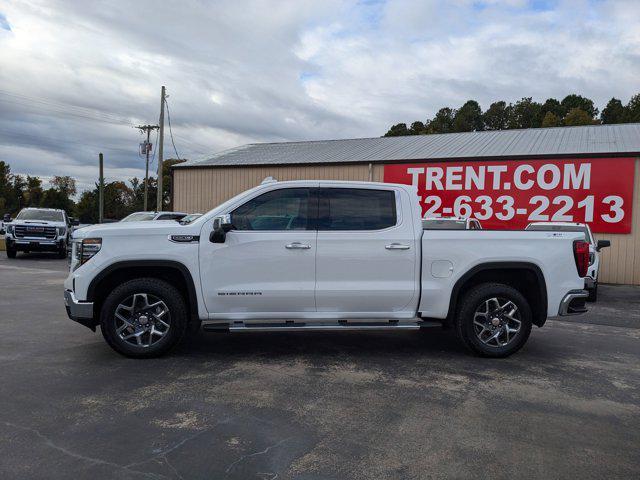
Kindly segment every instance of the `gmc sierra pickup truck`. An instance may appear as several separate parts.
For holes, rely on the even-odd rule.
[[[422,230],[420,201],[413,186],[395,184],[325,181],[266,182],[233,198],[191,222],[181,224],[174,221],[136,222],[90,226],[74,232],[72,259],[64,293],[69,317],[94,330],[98,327],[113,350],[130,357],[150,357],[167,353],[190,330],[242,332],[316,330],[406,330],[438,325],[454,328],[463,344],[479,355],[502,358],[520,349],[528,339],[533,325],[542,327],[548,317],[586,312],[584,280],[589,263],[589,246],[580,232],[460,230]]]
[[[23,208],[12,222],[5,224],[6,255],[10,258],[16,258],[18,251],[24,252],[41,251],[56,252],[61,259],[67,257],[67,247],[71,229],[73,225],[77,225],[77,221],[70,219],[64,210],[44,208]]]

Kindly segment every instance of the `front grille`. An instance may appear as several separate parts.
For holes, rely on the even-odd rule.
[[[18,238],[32,238],[55,239],[56,237],[56,227],[48,226],[44,226],[16,225],[15,228],[15,236]]]

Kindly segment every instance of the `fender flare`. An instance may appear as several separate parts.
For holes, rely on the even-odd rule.
[[[489,262],[476,265],[463,274],[456,282],[453,287],[446,319],[449,320],[453,318],[459,302],[460,292],[464,284],[475,275],[484,271],[511,269],[522,269],[530,271],[535,275],[538,281],[538,293],[541,299],[539,318],[534,320],[534,324],[541,326],[545,323],[547,317],[548,307],[547,291],[545,278],[539,266],[530,262],[517,262],[508,261],[504,262]]]
[[[97,287],[102,280],[114,272],[123,269],[135,267],[137,268],[160,267],[172,268],[180,272],[185,281],[188,296],[188,300],[192,316],[198,317],[198,303],[196,290],[192,275],[188,268],[183,264],[177,261],[167,260],[133,260],[129,261],[122,261],[114,263],[110,265],[98,273],[90,282],[87,292],[87,301],[94,301]]]

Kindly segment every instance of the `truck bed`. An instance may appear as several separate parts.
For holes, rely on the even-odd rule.
[[[542,274],[548,316],[557,316],[564,293],[571,290],[578,290],[584,288],[584,281],[576,275],[576,268],[573,251],[573,241],[583,239],[582,233],[566,232],[514,231],[498,230],[423,230],[422,239],[421,280],[421,295],[418,311],[422,317],[443,319],[447,317],[455,288],[459,288],[463,283],[480,270],[486,268],[528,269],[535,274],[536,270]]]

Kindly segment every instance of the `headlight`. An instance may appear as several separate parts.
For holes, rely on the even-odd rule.
[[[57,234],[58,236],[62,236],[66,234],[66,227],[56,227],[57,229]]]
[[[8,234],[13,235],[14,235],[15,227],[14,225],[7,225],[7,226],[6,230]]]
[[[86,238],[77,243],[75,252],[76,260],[76,268],[87,262],[91,258],[99,252],[101,248],[102,240],[101,238]]]

